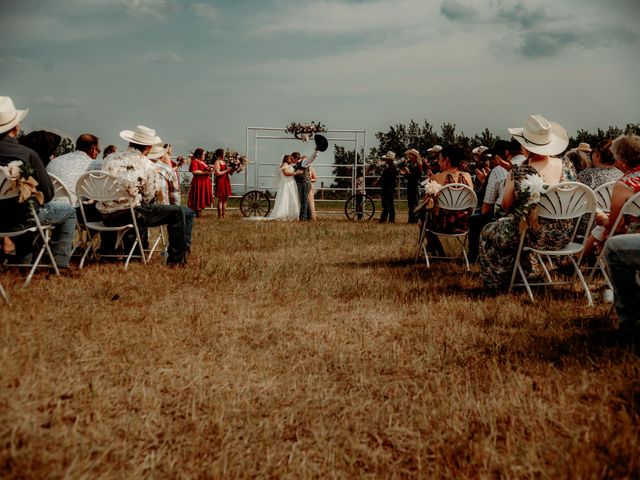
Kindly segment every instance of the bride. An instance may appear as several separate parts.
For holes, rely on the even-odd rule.
[[[294,177],[304,172],[301,170],[296,171],[290,161],[290,155],[284,155],[279,169],[280,179],[274,206],[272,210],[266,218],[273,220],[298,220],[300,208],[300,204],[297,185]]]

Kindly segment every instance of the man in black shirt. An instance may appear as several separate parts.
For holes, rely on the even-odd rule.
[[[61,202],[49,203],[55,193],[52,183],[40,158],[36,152],[18,143],[16,139],[20,128],[20,123],[29,110],[17,110],[10,97],[0,96],[0,166],[6,166],[15,161],[20,161],[32,169],[31,175],[38,183],[38,190],[44,195],[44,204],[37,209],[38,217],[42,223],[54,226],[50,244],[56,263],[61,268],[68,268],[71,254],[71,247],[76,224],[76,219],[73,206]],[[0,230],[19,230],[25,226],[29,226],[29,208],[27,202],[19,203],[17,197],[0,201]],[[14,238],[18,261],[30,262],[32,239],[26,235]]]
[[[395,157],[395,153],[391,151],[381,158],[386,161],[386,166],[377,183],[381,189],[382,211],[379,223],[395,223],[394,195],[397,182],[398,171],[394,164]]]

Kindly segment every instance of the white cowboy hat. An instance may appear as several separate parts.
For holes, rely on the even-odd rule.
[[[479,146],[474,148],[473,147],[472,154],[481,154],[489,148],[485,146]]]
[[[120,132],[120,137],[128,142],[133,143],[140,145],[144,145],[151,146],[162,142],[161,138],[156,135],[156,130],[140,125],[138,125],[134,131],[128,130],[124,130]]]
[[[569,140],[568,135],[565,129],[557,123],[549,121],[540,115],[530,115],[527,120],[524,127],[518,128],[509,128],[508,131],[519,143],[532,153],[540,155],[556,155],[563,152],[566,148]]]
[[[414,155],[418,161],[419,159],[420,161],[421,157],[419,151],[415,149],[409,149],[409,150],[404,151],[405,155]]]
[[[433,146],[426,151],[428,152],[440,152],[442,150],[442,146],[438,145],[435,145]]]
[[[158,143],[153,145],[151,149],[147,155],[147,158],[152,159],[152,160],[161,158],[168,152],[168,148],[162,143]]]
[[[577,148],[578,151],[589,153],[593,151],[592,150],[589,144],[584,142],[580,142]]]
[[[17,110],[11,98],[4,96],[0,96],[0,133],[8,132],[24,119],[28,112],[28,109],[24,110]]]
[[[381,157],[382,159],[395,160],[396,156],[396,154],[392,151],[388,151],[385,155]]]

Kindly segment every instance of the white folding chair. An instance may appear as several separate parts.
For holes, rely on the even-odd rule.
[[[596,205],[597,209],[605,213],[609,213],[610,209],[613,187],[616,181],[612,181],[601,185],[593,190],[596,198]]]
[[[126,256],[125,269],[126,271],[132,257],[141,258],[146,265],[146,259],[142,245],[143,245],[138,227],[132,200],[127,189],[118,178],[102,171],[90,171],[80,176],[76,185],[76,194],[78,198],[82,217],[87,228],[88,236],[87,247],[82,257],[79,268],[83,268],[85,260],[90,253],[96,258],[102,257],[121,258]],[[131,218],[131,222],[121,226],[107,226],[101,221],[88,221],[84,209],[84,204],[89,201],[96,202],[119,201],[127,201]],[[136,239],[127,255],[97,255],[97,243],[102,232],[117,232],[116,247],[122,246],[124,236],[130,229],[134,230]],[[134,250],[140,245],[140,255],[134,255]]]
[[[568,257],[585,292],[589,306],[593,305],[592,297],[583,275],[579,268],[582,258],[586,237],[580,242],[575,241],[580,218],[584,215],[589,215],[587,231],[591,231],[596,209],[596,200],[594,192],[586,185],[575,182],[564,182],[551,187],[542,195],[537,207],[538,218],[553,220],[575,220],[575,224],[570,242],[562,248],[557,250],[546,250],[524,245],[528,229],[526,229],[521,233],[520,240],[509,288],[509,292],[516,286],[525,286],[531,302],[535,301],[530,287],[540,285],[558,285],[566,282],[553,281],[542,257]],[[539,283],[529,283],[521,263],[522,255],[529,252],[533,253],[542,267],[546,281]],[[516,276],[519,273],[523,283],[516,283]],[[577,262],[573,257],[578,254]]]
[[[0,237],[17,237],[29,233],[38,233],[41,240],[42,244],[35,258],[31,263],[19,264],[6,264],[7,266],[18,267],[31,267],[23,286],[27,286],[30,282],[37,268],[53,268],[57,276],[60,273],[49,245],[49,239],[50,233],[53,227],[49,225],[42,225],[33,204],[30,201],[28,205],[31,223],[27,226],[16,230],[0,231]],[[19,190],[7,176],[5,170],[0,168],[0,200],[15,198],[19,196]],[[50,265],[41,265],[40,263],[46,251],[50,261]],[[5,296],[6,292],[2,295]]]
[[[621,209],[612,227],[610,236],[614,236],[616,231],[618,228],[620,223],[625,216],[640,217],[640,192],[636,193],[627,200]],[[606,269],[602,256],[604,248],[602,248],[597,258],[596,265],[591,273],[590,280],[593,276],[596,269],[600,270],[606,283],[610,289],[614,289],[608,275]]]
[[[464,184],[456,183],[444,185],[435,197],[434,205],[441,209],[453,211],[469,210],[471,213],[475,210],[477,203],[477,198],[475,193],[472,188]],[[463,232],[457,233],[445,233],[432,230],[426,220],[422,224],[415,256],[415,261],[417,262],[421,252],[424,256],[427,267],[430,267],[429,255],[427,246],[428,234],[431,233],[439,237],[455,238],[460,245],[467,270],[470,268],[466,251],[466,245],[468,233],[468,229]],[[432,256],[432,258],[456,258],[451,256]]]

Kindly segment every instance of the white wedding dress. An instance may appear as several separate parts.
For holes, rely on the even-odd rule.
[[[300,204],[297,185],[294,176],[288,176],[283,173],[285,169],[289,173],[293,173],[294,169],[292,165],[285,165],[280,168],[280,179],[277,193],[273,209],[266,218],[272,220],[298,220],[300,209]]]

